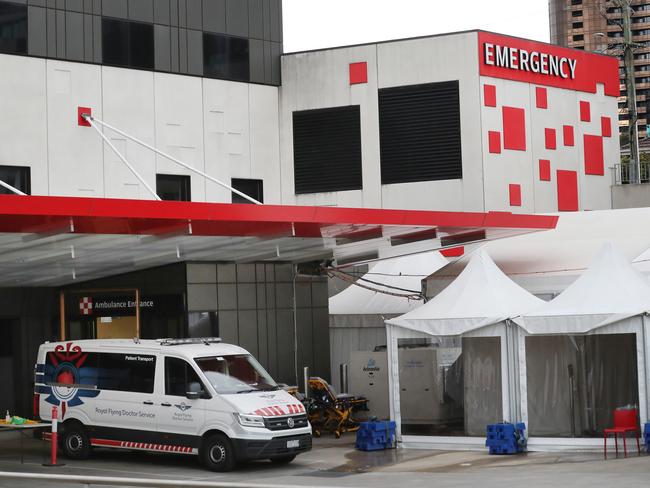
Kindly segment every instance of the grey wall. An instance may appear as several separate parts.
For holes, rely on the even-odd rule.
[[[280,56],[282,52],[282,13],[281,0],[13,0],[13,3],[28,4],[28,51],[30,55],[84,62],[102,63],[102,49],[101,20],[102,16],[154,24],[155,70],[194,75],[203,75],[203,53],[202,32],[211,32],[249,38],[250,73],[252,82],[280,85]]]
[[[56,340],[58,332],[58,295],[54,289],[46,288],[30,288],[26,289],[4,288],[0,294],[0,323],[6,326],[12,326],[12,331],[0,331],[4,341],[10,336],[12,341],[13,361],[3,359],[4,368],[11,367],[12,371],[2,370],[5,375],[10,374],[13,385],[11,389],[3,389],[0,398],[0,408],[3,412],[7,409],[11,409],[11,415],[27,416],[32,417],[32,405],[34,369],[38,347],[47,340]],[[5,380],[4,386],[9,386]]]
[[[224,341],[240,345],[256,356],[274,378],[278,381],[296,385],[296,367],[294,351],[293,273],[291,264],[239,264],[187,263],[188,313],[216,311],[218,316],[219,334]],[[327,282],[325,277],[308,277],[298,276],[296,280],[296,301],[298,368],[301,372],[303,366],[310,366],[313,375],[329,378],[329,347]]]
[[[616,209],[625,208],[633,208],[650,207],[650,184],[629,184],[625,185],[614,185],[611,187],[612,195],[612,208]]]

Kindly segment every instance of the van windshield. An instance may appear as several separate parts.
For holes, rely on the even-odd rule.
[[[279,388],[273,379],[251,355],[243,354],[239,355],[230,355],[195,358],[196,363],[218,393],[225,394],[250,393],[250,392],[275,390]]]

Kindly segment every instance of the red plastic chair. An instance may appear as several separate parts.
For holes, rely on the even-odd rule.
[[[614,434],[615,440],[616,455],[618,456],[618,434],[622,434],[624,449],[624,456],[627,457],[626,442],[626,434],[629,432],[634,432],[635,434],[637,445],[638,455],[640,455],[640,443],[639,445],[640,429],[637,422],[638,410],[636,409],[616,409],[614,412],[614,427],[610,428],[604,429],[604,456],[607,457],[607,438],[609,434]]]

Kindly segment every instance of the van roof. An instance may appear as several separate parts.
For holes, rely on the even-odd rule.
[[[214,354],[219,355],[242,354],[250,354],[244,349],[235,345],[218,342],[202,342],[199,340],[196,342],[178,344],[174,343],[170,344],[168,339],[142,339],[136,342],[134,339],[90,339],[86,340],[79,340],[45,343],[40,347],[49,349],[61,345],[66,349],[67,344],[80,347],[82,351],[87,350],[95,350],[100,349],[108,352],[112,350],[116,352],[123,351],[129,351],[172,352],[189,357],[199,357]]]

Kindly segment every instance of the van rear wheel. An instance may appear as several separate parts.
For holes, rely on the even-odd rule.
[[[203,464],[210,470],[218,472],[224,472],[231,471],[235,465],[235,461],[234,450],[230,441],[225,435],[219,434],[214,434],[206,439],[203,443],[200,454]]]
[[[91,450],[89,437],[83,425],[75,423],[64,426],[63,436],[62,437],[63,451],[66,457],[77,460],[83,460],[90,457]]]

